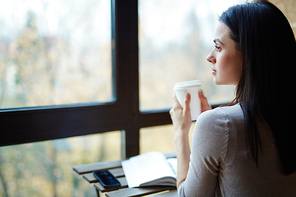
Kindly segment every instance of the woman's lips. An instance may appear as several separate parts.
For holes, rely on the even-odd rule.
[[[212,69],[212,75],[216,75],[217,73],[218,72],[214,69]]]

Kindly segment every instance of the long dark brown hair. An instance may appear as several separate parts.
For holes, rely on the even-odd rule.
[[[228,26],[231,31],[230,37],[236,42],[237,49],[243,53],[243,62],[242,77],[236,89],[236,97],[233,103],[240,103],[244,115],[246,130],[247,147],[251,150],[252,155],[258,166],[258,161],[262,152],[262,146],[256,120],[260,119],[266,122],[273,134],[281,160],[284,174],[288,175],[296,171],[296,127],[294,122],[296,122],[296,104],[292,103],[296,89],[295,77],[296,73],[296,48],[295,37],[287,19],[281,11],[272,4],[266,1],[256,1],[258,2],[239,5],[231,7],[220,16],[220,20]]]

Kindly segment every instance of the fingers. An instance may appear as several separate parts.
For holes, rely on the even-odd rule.
[[[174,91],[174,94],[172,98],[173,103],[173,107],[172,108],[169,112],[170,115],[172,116],[175,110],[181,110],[182,108],[178,101],[177,96],[176,98],[176,94]]]
[[[179,103],[176,96],[176,95],[175,91],[172,98],[173,102],[174,106],[176,104],[174,103]]]
[[[211,110],[212,108],[209,104],[207,99],[204,95],[203,91],[201,89],[199,92],[199,96],[201,103],[201,112],[208,111],[206,110]]]
[[[184,112],[182,113],[187,113],[188,110],[190,113],[190,105],[191,97],[189,93],[186,93],[184,96],[184,105],[182,105],[181,107],[181,105],[178,100],[176,96],[176,94],[175,92],[172,98],[173,102],[173,106],[171,110],[169,112],[170,116],[171,115],[173,114],[175,110],[180,110]],[[184,108],[182,107],[183,106],[184,106]]]
[[[174,128],[175,132],[179,133],[178,136],[180,133],[180,132],[185,134],[188,133],[191,125],[190,105],[191,96],[188,93],[180,100],[184,100],[182,101],[181,101],[184,107],[185,108],[182,107],[178,101],[176,94],[175,93],[172,99],[173,99],[173,106],[169,113],[170,113],[171,118]]]
[[[190,112],[190,107],[191,95],[188,93],[185,94],[184,103],[184,111],[185,113]]]

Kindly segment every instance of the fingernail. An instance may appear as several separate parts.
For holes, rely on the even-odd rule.
[[[199,93],[201,96],[204,96],[204,94],[202,90],[200,90]]]

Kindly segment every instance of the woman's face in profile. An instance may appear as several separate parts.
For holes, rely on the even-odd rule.
[[[241,52],[236,49],[236,44],[230,37],[230,29],[223,22],[219,22],[218,26],[215,33],[214,41],[215,47],[208,56],[207,59],[212,65],[212,74],[214,77],[214,82],[218,85],[235,85],[237,86],[240,80],[242,71],[242,56]]]

